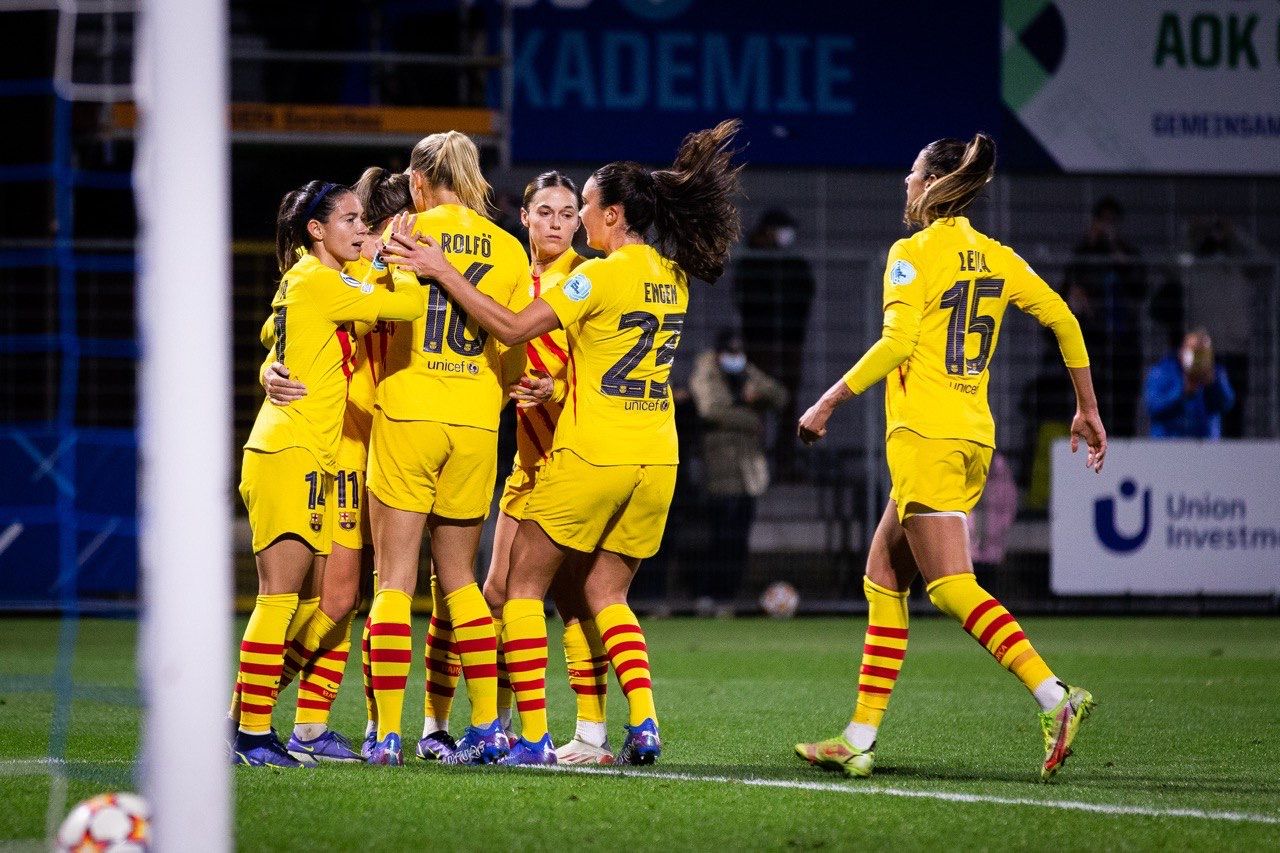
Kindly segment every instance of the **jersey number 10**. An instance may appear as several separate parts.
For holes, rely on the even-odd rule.
[[[422,279],[423,284],[427,287],[424,342],[422,347],[427,353],[440,354],[445,343],[456,355],[472,357],[481,355],[489,334],[481,328],[475,338],[467,336],[466,327],[469,317],[461,307],[449,300],[441,285],[433,279]],[[493,264],[473,262],[462,275],[476,288],[484,276],[494,268]]]
[[[945,369],[948,374],[977,376],[985,370],[990,358],[997,322],[993,316],[977,314],[981,299],[1000,297],[1006,281],[999,279],[959,280],[941,296],[940,307],[952,309],[948,324],[945,354]],[[965,360],[965,345],[967,333],[980,335],[979,351],[976,358]],[[969,302],[972,285],[972,303]]]

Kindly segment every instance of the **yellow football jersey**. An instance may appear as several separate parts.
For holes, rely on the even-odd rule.
[[[398,329],[391,339],[386,362],[386,374],[377,389],[376,403],[390,418],[398,420],[424,420],[496,430],[501,409],[507,399],[504,379],[523,371],[523,364],[512,367],[504,356],[509,352],[522,359],[522,349],[506,350],[450,299],[440,285],[424,281],[427,300],[426,312],[408,330]],[[517,239],[469,208],[450,204],[438,206],[416,216],[415,232],[437,239],[450,263],[482,292],[504,306],[509,305],[514,294],[528,289],[531,279],[527,255]]]
[[[372,326],[379,318],[411,320],[422,312],[421,293],[410,294],[406,288],[395,293],[331,269],[308,253],[285,273],[272,303],[274,348],[273,359],[283,362],[293,377],[307,386],[307,396],[286,407],[276,406],[264,400],[245,448],[269,452],[301,446],[312,452],[326,472],[336,471],[335,457],[341,435],[348,387],[355,352],[354,325]]]
[[[887,434],[904,427],[926,437],[966,439],[995,447],[995,429],[987,398],[989,364],[996,350],[1004,312],[1010,303],[1035,317],[1045,326],[1066,321],[1080,333],[1064,301],[1014,251],[974,229],[965,216],[938,220],[911,237],[897,241],[890,250],[884,278],[884,308],[899,304],[910,319],[918,318],[918,342],[908,359],[886,378],[885,398]],[[1063,351],[1068,367],[1088,366],[1082,339],[1068,342]]]
[[[515,464],[524,468],[534,468],[548,456],[552,448],[556,425],[563,409],[563,402],[552,401],[537,406],[517,409],[517,451]],[[560,381],[567,381],[568,349],[567,335],[563,329],[556,329],[525,344],[528,369],[543,372]],[[543,294],[555,288],[585,260],[570,248],[540,274],[533,277],[531,287],[514,295],[510,308],[518,312]]]
[[[606,257],[583,262],[559,287],[540,294],[555,312],[567,334],[569,362],[569,391],[555,434],[554,449],[567,448],[594,465],[670,465],[678,462],[674,407],[669,385],[671,367],[681,336],[689,295],[687,277],[649,245],[627,244]]]

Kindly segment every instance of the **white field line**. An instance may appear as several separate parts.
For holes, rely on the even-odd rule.
[[[1035,807],[1060,810],[1096,813],[1110,815],[1164,818],[1177,817],[1243,823],[1280,825],[1280,815],[1273,815],[1188,808],[1169,808],[1063,800],[1011,797],[930,790],[907,789],[852,782],[846,784],[706,775],[656,771],[628,771],[585,766],[562,766],[546,769],[551,771],[663,780],[718,783],[825,792],[858,796],[884,796],[952,802]]]
[[[814,791],[857,796],[884,796],[952,802],[1035,807],[1112,815],[1162,818],[1177,817],[1243,823],[1280,825],[1280,815],[1272,815],[1190,808],[1171,808],[1031,798],[1006,797],[943,791],[906,789],[851,782],[847,784],[823,782],[811,782],[679,773],[660,771],[634,771],[586,766],[559,766],[533,769],[553,772],[608,776],[619,778],[656,779],[671,781],[701,782]],[[47,768],[64,765],[64,760],[41,758],[0,760],[0,775],[6,775],[5,770],[21,772],[20,768]],[[85,761],[84,764],[113,765],[132,764],[128,759],[108,759],[96,761]]]

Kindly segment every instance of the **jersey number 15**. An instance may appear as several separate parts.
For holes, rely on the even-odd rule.
[[[945,369],[948,374],[977,376],[984,372],[989,360],[996,330],[996,319],[989,315],[977,314],[982,298],[995,298],[1001,295],[1006,281],[999,279],[959,280],[941,296],[940,307],[952,309],[948,324],[945,354]],[[965,360],[966,334],[977,334],[980,338],[978,355],[974,358]],[[969,302],[972,285],[972,303]]]

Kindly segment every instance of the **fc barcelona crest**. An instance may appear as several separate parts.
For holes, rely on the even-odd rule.
[[[340,511],[338,517],[338,522],[341,529],[349,531],[354,529],[358,522],[357,513],[346,511]]]
[[[318,512],[312,512],[310,515],[310,526],[313,532],[320,532],[323,525],[323,515]]]

